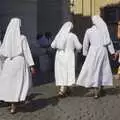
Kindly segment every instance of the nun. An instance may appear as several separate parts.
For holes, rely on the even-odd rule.
[[[34,73],[35,71],[33,65],[34,67],[34,64],[30,49],[28,44],[27,39],[24,35],[21,34],[20,30],[21,24],[21,20],[18,18],[12,18],[8,26],[4,37],[3,42],[0,49],[0,56],[4,57],[5,58],[3,66],[0,77],[1,84],[0,85],[0,100],[10,103],[10,111],[11,113],[15,113],[16,109],[16,103],[21,101],[25,101],[28,91],[31,85],[31,72]]]
[[[60,30],[53,41],[51,45],[52,48],[57,49],[55,59],[55,78],[56,86],[58,86],[59,87],[58,96],[63,97],[65,97],[67,92],[67,88],[72,85],[75,84],[75,56],[74,51],[75,49],[79,51],[81,50],[82,46],[79,41],[77,36],[73,33],[72,34],[71,30],[73,27],[73,26],[72,22],[68,21],[69,22],[64,23]]]
[[[112,41],[111,41],[106,23],[103,20],[100,16],[97,15],[92,17],[93,26],[91,28],[87,29],[85,35],[83,43],[83,55],[87,57],[86,58],[85,61],[83,65],[80,73],[76,84],[84,87],[89,88],[93,87],[95,91],[94,98],[98,98],[100,95],[102,86],[112,86],[113,84],[112,78],[113,80],[113,78],[109,61],[108,55],[108,51],[109,51],[110,53],[113,57],[114,59],[115,52]],[[107,52],[107,48],[108,50]]]
[[[0,72],[1,74],[2,66],[2,57],[0,55]],[[0,48],[1,46],[1,39],[0,41]]]

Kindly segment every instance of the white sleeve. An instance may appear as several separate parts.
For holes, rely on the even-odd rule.
[[[34,62],[32,56],[31,51],[28,44],[27,39],[28,38],[24,37],[23,42],[23,51],[25,59],[26,63],[27,61],[28,66],[33,66],[34,64]]]
[[[79,41],[78,37],[75,35],[74,39],[74,43],[76,50],[80,51],[82,49],[82,45]]]
[[[56,47],[56,40],[53,40],[51,44],[51,47],[55,49]]]
[[[83,55],[86,56],[87,56],[89,45],[89,44],[88,31],[86,31],[83,42]]]
[[[109,54],[114,54],[115,52],[115,51],[112,41],[111,42],[108,46],[108,51],[111,53]]]

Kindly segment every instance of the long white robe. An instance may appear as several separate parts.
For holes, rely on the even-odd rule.
[[[113,86],[112,77],[113,79],[111,69],[108,56],[108,53],[107,48],[111,54],[115,53],[115,51],[112,42],[108,45],[104,47],[101,39],[101,35],[92,27],[86,31],[83,43],[83,55],[86,56],[87,56],[80,73],[76,84],[81,86],[88,87],[97,87],[101,85],[106,86]]]
[[[55,60],[55,75],[56,85],[59,86],[70,86],[74,84],[75,84],[75,58],[74,49],[76,48],[77,50],[81,50],[82,46],[79,41],[76,35],[72,33],[69,33],[66,42],[65,50],[63,50],[57,49]],[[52,48],[56,48],[56,41],[53,41],[51,45]]]
[[[30,76],[29,66],[35,65],[34,64],[30,50],[25,36],[21,36],[22,44],[22,53],[19,55],[11,59],[9,58],[7,58],[4,62],[3,68],[1,73],[0,80],[1,84],[0,85],[0,100],[2,100],[8,102],[13,102],[24,101],[27,95],[29,88],[31,85],[31,74]]]
[[[2,57],[0,57],[0,75],[1,73],[3,62],[2,61]],[[0,48],[1,46],[1,40],[0,42]]]

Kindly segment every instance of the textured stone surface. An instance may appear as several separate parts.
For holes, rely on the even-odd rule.
[[[9,113],[8,109],[7,104],[3,103],[0,104],[0,120],[120,120],[119,116],[120,112],[120,89],[118,88],[105,88],[106,94],[106,95],[96,100],[92,97],[87,97],[87,95],[89,92],[89,91],[83,88],[78,87],[72,88],[72,93],[70,96],[63,99],[58,99],[54,96],[56,96],[56,89],[53,83],[48,83],[50,84],[46,84],[39,86],[34,87],[31,91],[31,101],[26,103],[27,104],[18,104],[18,111],[16,114],[12,115]],[[93,90],[90,90],[90,94],[92,91]]]

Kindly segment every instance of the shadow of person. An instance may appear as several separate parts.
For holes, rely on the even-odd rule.
[[[71,97],[78,96],[82,97],[86,96],[86,95],[89,91],[90,90],[83,87],[79,86],[74,87],[70,88],[70,92],[71,91],[69,95]]]
[[[72,91],[71,95],[69,96],[73,97],[75,96],[86,97],[90,97],[94,96],[94,88],[89,88],[79,87],[75,87]],[[120,87],[112,87],[110,88],[103,88],[101,92],[101,97],[105,97],[107,95],[119,95],[120,93]]]
[[[77,96],[82,97],[93,97],[95,92],[94,89],[95,88],[86,88],[77,86],[77,87],[72,88],[72,90],[70,91],[72,91],[70,95],[68,96],[73,97]],[[119,95],[120,93],[120,86],[118,87],[114,87],[108,88],[104,87],[101,92],[101,97],[105,97],[107,95]]]
[[[2,101],[0,101],[0,108],[4,107],[8,107],[10,105],[6,102]]]
[[[35,94],[31,94],[27,96],[26,101],[29,101],[33,99],[37,96],[40,95],[44,95],[41,93],[33,93]],[[10,104],[7,102],[3,102],[5,101],[0,100],[0,108],[3,107],[8,107]],[[17,102],[19,103],[15,103],[18,104],[23,104],[25,102]]]
[[[30,101],[39,95],[44,95],[41,93],[31,93],[26,97],[26,101]]]
[[[26,104],[22,105],[23,106],[18,106],[18,108],[17,112],[34,112],[38,110],[42,109],[50,105],[52,105],[54,107],[56,104],[57,106],[58,100],[56,96],[53,97],[49,98],[35,99],[32,100]]]
[[[106,88],[104,89],[105,93],[105,95],[119,95],[120,93],[120,87],[115,87],[117,88]]]

